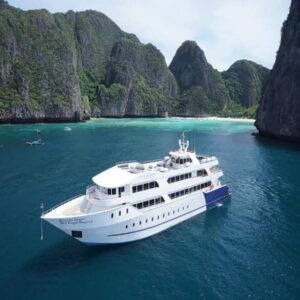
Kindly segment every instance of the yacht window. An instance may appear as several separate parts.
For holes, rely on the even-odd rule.
[[[178,197],[194,192],[209,186],[211,186],[211,181],[207,181],[209,182],[202,183],[201,185],[194,186],[187,189],[182,190],[169,194],[170,199],[178,198]]]
[[[113,212],[111,215],[111,218],[115,217],[114,216]]]
[[[139,224],[140,226],[142,223],[142,221],[140,221]]]
[[[115,195],[116,193],[116,188],[113,188],[112,191],[112,195]]]
[[[108,195],[111,195],[111,189],[108,189]]]
[[[146,208],[150,206],[152,206],[156,204],[164,203],[165,201],[163,197],[157,197],[159,198],[144,201],[136,204],[133,204],[133,206],[139,209]]]
[[[125,191],[125,187],[120,187],[119,190],[120,192],[124,192]]]
[[[126,225],[126,230],[128,227],[128,225]]]
[[[192,177],[192,173],[187,173],[180,175],[171,177],[167,179],[168,183],[178,182],[177,181],[188,179]]]
[[[198,177],[201,176],[203,177],[208,175],[205,169],[202,169],[197,171],[197,175]]]
[[[121,211],[119,211],[119,216],[121,216]]]
[[[133,227],[135,227],[135,223],[133,223]]]
[[[159,186],[157,182],[155,180],[154,182],[150,182],[143,184],[135,186],[132,187],[132,191],[133,193],[138,192],[149,189],[154,188]]]

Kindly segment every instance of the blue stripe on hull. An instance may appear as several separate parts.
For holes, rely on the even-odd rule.
[[[230,195],[229,190],[227,186],[223,186],[219,188],[210,192],[204,192],[205,202],[206,200],[207,209],[210,209],[214,207],[219,203],[223,203],[224,201],[229,200],[231,193]]]

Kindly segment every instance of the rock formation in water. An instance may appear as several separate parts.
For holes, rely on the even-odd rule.
[[[292,0],[289,14],[287,19],[284,23],[282,29],[281,41],[279,49],[277,53],[276,61],[264,89],[261,103],[259,107],[255,124],[261,134],[292,140],[300,141],[300,0]]]
[[[266,81],[269,75],[269,69],[248,60],[240,60],[233,63],[227,71],[222,72],[222,76],[225,82],[225,84],[229,92],[230,97],[234,102],[239,104],[245,107],[249,107],[253,106],[258,105],[261,98],[261,94],[262,88]]]

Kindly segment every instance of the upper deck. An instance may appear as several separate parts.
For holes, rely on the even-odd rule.
[[[191,170],[203,165],[207,164],[215,162],[216,166],[218,163],[217,158],[213,156],[209,157],[208,156],[198,155],[192,151],[188,151],[189,142],[184,140],[184,136],[179,141],[179,149],[170,151],[168,156],[165,156],[163,160],[155,160],[143,162],[132,161],[119,163],[113,167],[106,170],[93,177],[93,182],[100,187],[111,188],[115,188],[131,184],[136,184],[145,182],[146,179],[154,179],[163,177],[167,177],[172,173],[184,173],[182,172],[178,172],[179,170],[183,171],[184,169]]]

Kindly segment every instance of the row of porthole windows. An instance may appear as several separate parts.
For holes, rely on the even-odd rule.
[[[167,213],[163,213],[162,215],[162,219],[163,219],[168,216],[175,215],[176,211],[177,210],[173,210],[171,213],[170,211]],[[144,224],[143,223],[143,221],[141,220],[138,222],[134,222],[132,223],[132,227],[136,227],[136,226]],[[184,210],[189,208],[189,205],[185,205],[187,206],[183,206],[181,209],[179,208],[178,207],[177,211],[179,214],[180,210],[185,211]],[[157,219],[158,221],[160,218],[159,214],[157,217],[151,217],[151,219],[149,219],[149,223],[150,221],[153,222]],[[145,219],[144,223],[148,224],[148,219]],[[128,229],[129,227],[128,223],[125,227],[125,229]]]
[[[120,210],[119,209],[118,215],[121,216],[122,215],[122,211]],[[126,208],[126,214],[130,213],[129,212],[129,208]],[[111,218],[114,218],[114,213],[111,213]]]
[[[196,191],[207,187],[210,186],[211,186],[211,181],[207,182],[206,182],[200,185],[195,186],[182,190],[169,194],[170,199],[172,199],[180,197],[185,195]]]

